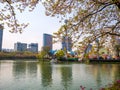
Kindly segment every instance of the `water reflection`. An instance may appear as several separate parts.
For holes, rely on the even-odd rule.
[[[13,77],[20,78],[22,77],[25,78],[37,77],[37,69],[36,62],[30,62],[32,63],[28,62],[13,62]]]
[[[62,90],[70,90],[68,89],[72,84],[72,69],[71,65],[66,65],[65,67],[61,67],[61,71],[62,79],[61,77],[62,81],[62,85],[64,86],[64,89]]]
[[[22,62],[16,63],[18,62],[13,62],[13,72],[12,70],[13,74],[13,77],[17,78],[26,77],[26,73],[27,69],[26,67],[26,63]]]
[[[50,64],[51,63],[40,62],[42,63],[39,63],[41,71],[40,74],[41,72],[41,79],[43,87],[48,87],[46,86],[52,85],[52,68]]]
[[[96,82],[97,87],[100,88],[101,86],[105,86],[112,83],[112,82],[117,80],[120,79],[120,77],[117,75],[120,75],[120,70],[119,72],[120,66],[119,64],[92,64],[94,65],[90,65],[92,70],[88,70],[92,72],[91,74],[92,74]]]
[[[0,90],[79,90],[80,85],[82,85],[86,87],[86,90],[88,90],[91,88],[95,89],[93,90],[98,90],[99,88],[109,84],[118,79],[120,79],[120,64],[78,64],[74,63],[58,64],[51,64],[48,62],[44,62],[26,61],[8,61],[4,60],[6,61],[0,61]]]

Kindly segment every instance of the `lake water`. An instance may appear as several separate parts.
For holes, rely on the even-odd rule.
[[[87,88],[84,90],[90,90],[90,88],[93,88],[93,90],[99,90],[99,88],[104,87],[109,84],[116,80],[120,79],[120,64],[89,64],[71,63],[53,64],[51,64],[48,62],[27,61],[19,60],[13,61],[15,60],[1,60],[0,63],[0,90],[80,90],[80,86],[83,86]]]

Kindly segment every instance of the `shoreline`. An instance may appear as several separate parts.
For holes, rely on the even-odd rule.
[[[25,57],[21,56],[16,56],[18,57],[14,56],[12,57],[0,57],[0,61],[5,60],[10,60],[23,61],[38,61],[39,62],[44,61],[42,62],[47,61],[48,62],[52,60],[48,59],[43,59],[39,60],[36,56],[23,56]],[[64,63],[67,62],[74,62],[81,63],[94,64],[113,64],[111,63],[115,64],[113,63],[117,64],[120,64],[120,60],[93,60],[79,61],[73,61],[69,60],[71,61],[67,60],[61,60],[63,61],[59,60],[61,61],[58,60],[58,64],[60,62]]]
[[[24,59],[29,59],[27,60],[32,59],[37,59],[37,57],[33,56],[22,57],[18,57],[14,56],[16,57],[12,56],[14,57],[0,57],[0,60],[15,60],[19,59],[23,60]]]

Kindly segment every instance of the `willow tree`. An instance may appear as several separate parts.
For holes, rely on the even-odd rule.
[[[10,31],[10,32],[14,33],[18,32],[22,33],[22,30],[29,25],[28,24],[26,21],[26,24],[24,23],[19,22],[18,18],[16,18],[16,11],[18,14],[18,10],[20,14],[21,13],[26,9],[30,10],[28,11],[33,11],[36,6],[37,5],[39,0],[0,0],[0,24],[2,24],[4,26],[8,26],[8,27]]]
[[[68,29],[66,30],[69,30],[71,36],[73,37],[74,43],[76,45],[80,42],[78,41],[82,39],[85,42],[82,42],[83,45],[88,43],[88,42],[90,43],[96,40],[97,39],[99,39],[99,43],[100,42],[104,40],[105,44],[107,42],[109,42],[109,44],[113,43],[113,42],[116,37],[116,36],[120,36],[120,0],[47,0],[43,3],[46,9],[46,15],[50,16],[54,16],[59,17],[63,20],[67,19],[68,21],[69,22],[61,27],[66,26],[64,27]],[[55,34],[54,36],[55,38],[60,37],[65,29],[59,29]],[[58,41],[57,39],[56,41]]]

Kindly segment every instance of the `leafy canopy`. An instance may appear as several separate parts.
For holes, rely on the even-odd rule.
[[[67,36],[68,35],[71,36],[74,42],[72,42],[76,45],[81,43],[78,41],[82,40],[83,41],[82,43],[83,45],[95,41],[98,37],[100,42],[101,41],[112,43],[110,41],[116,38],[113,36],[120,36],[120,0],[47,0],[43,3],[46,9],[46,15],[50,16],[54,16],[61,17],[62,21],[63,20],[67,19],[67,23],[61,27],[58,31],[54,33],[55,41],[59,41],[64,34],[64,31],[67,30],[68,32]]]
[[[49,16],[56,16],[60,18],[64,21],[65,20],[67,19],[67,21],[65,25],[61,26],[61,28],[55,33],[54,34],[55,42],[61,40],[63,35],[67,35],[72,38],[74,46],[76,45],[76,46],[82,43],[82,45],[85,45],[92,42],[96,40],[96,38],[99,38],[99,41],[103,43],[104,41],[104,43],[113,44],[114,40],[116,37],[114,36],[120,36],[120,0],[0,0],[0,6],[3,8],[0,8],[0,23],[6,25],[10,28],[10,32],[19,32],[21,33],[24,28],[28,26],[28,24],[21,23],[17,20],[16,15],[16,11],[22,12],[21,13],[27,9],[29,9],[29,11],[33,11],[37,4],[39,4],[39,2],[43,3],[44,6],[46,10],[46,15]],[[82,40],[82,42],[78,42],[81,40]],[[66,31],[67,33],[67,34],[65,33]]]

